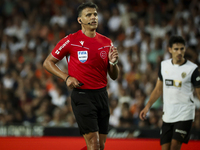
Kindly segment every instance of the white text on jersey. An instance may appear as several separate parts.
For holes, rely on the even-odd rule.
[[[55,53],[58,54],[59,54],[62,49],[71,41],[67,40],[64,44],[60,46],[58,50],[57,49]]]

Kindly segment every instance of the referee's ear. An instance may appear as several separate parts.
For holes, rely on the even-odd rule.
[[[79,18],[78,16],[77,20],[79,24],[82,24],[80,16]]]

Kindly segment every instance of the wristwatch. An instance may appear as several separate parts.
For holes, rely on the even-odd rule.
[[[113,63],[110,61],[109,62],[109,63],[114,66],[118,63],[118,59],[117,61]]]

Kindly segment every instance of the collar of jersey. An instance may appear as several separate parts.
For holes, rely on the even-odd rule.
[[[95,36],[93,37],[89,37],[84,34],[82,30],[80,30],[81,34],[90,39],[93,39],[97,37],[97,33],[95,31]]]
[[[183,65],[186,64],[187,60],[185,59],[184,63],[180,64],[181,65],[177,64],[173,64],[173,60],[171,58],[171,63],[174,67],[178,67]]]

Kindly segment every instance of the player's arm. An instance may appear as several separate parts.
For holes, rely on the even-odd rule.
[[[144,109],[140,112],[139,116],[141,120],[144,120],[146,116],[146,114],[149,110],[150,108],[153,104],[161,95],[163,91],[163,79],[161,71],[161,65],[158,72],[158,79],[155,87],[153,91],[150,96],[150,98],[147,104]]]
[[[198,69],[198,66],[194,71],[191,78],[192,83],[195,88],[195,91],[199,100],[200,100],[200,73]]]
[[[116,80],[118,76],[119,72],[119,69],[117,64],[118,60],[118,52],[116,47],[111,46],[109,52],[109,56],[108,54],[109,58],[109,64],[110,66],[108,68],[108,72],[111,79]]]
[[[146,114],[149,110],[150,108],[157,99],[162,95],[163,89],[163,82],[159,79],[158,79],[155,87],[153,91],[150,96],[150,98],[144,109],[141,111],[139,116],[141,120],[144,120],[146,116]]]
[[[196,93],[199,100],[200,102],[200,86],[199,88],[195,88]]]

